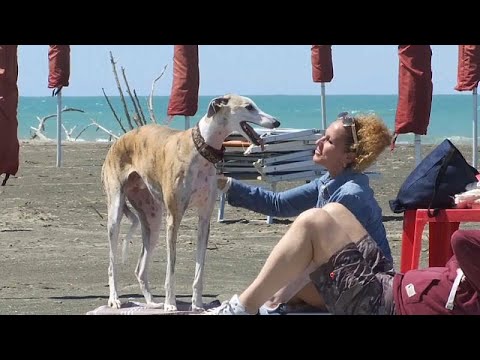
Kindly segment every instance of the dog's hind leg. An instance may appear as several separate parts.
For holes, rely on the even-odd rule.
[[[128,193],[128,198],[133,207],[137,210],[141,224],[142,234],[142,244],[141,251],[135,271],[135,274],[147,304],[150,307],[163,307],[163,304],[155,303],[149,286],[148,275],[149,266],[153,252],[158,241],[163,215],[161,202],[153,198],[147,188]]]
[[[107,195],[108,217],[108,226],[109,252],[109,266],[108,270],[109,284],[109,295],[108,306],[119,309],[122,306],[117,293],[117,284],[116,282],[117,278],[116,273],[117,259],[118,241],[121,221],[123,213],[123,208],[125,204],[125,198],[119,189],[118,191],[110,191]]]
[[[133,235],[137,228],[139,224],[139,220],[135,213],[131,211],[129,207],[125,203],[124,208],[124,213],[129,220],[131,221],[131,225],[129,230],[126,236],[123,241],[122,250],[122,263],[126,264],[128,251],[128,246],[132,239]]]

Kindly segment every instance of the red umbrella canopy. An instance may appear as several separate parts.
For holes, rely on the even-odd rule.
[[[461,91],[468,91],[472,90],[477,87],[480,80],[480,45],[459,45],[458,54],[458,61],[457,84],[454,90]]]
[[[312,77],[314,82],[330,82],[333,78],[333,73],[332,54],[331,45],[312,45],[311,50]]]
[[[0,174],[6,174],[5,179],[2,183],[4,186],[9,176],[17,173],[19,165],[19,145],[17,132],[18,124],[17,116],[18,98],[18,89],[17,84],[18,76],[17,45],[0,45]]]
[[[432,54],[430,45],[398,45],[399,65],[399,88],[398,101],[395,122],[395,134],[414,133],[420,135],[426,135],[429,123],[433,90],[431,64],[431,58]]]
[[[49,53],[48,51],[49,65],[48,88],[55,88],[60,89],[69,85],[70,69],[70,45],[49,45]]]
[[[168,107],[167,115],[172,116],[177,115],[190,116],[194,116],[198,109],[199,74],[198,57],[198,45],[174,45],[173,74],[173,80]]]

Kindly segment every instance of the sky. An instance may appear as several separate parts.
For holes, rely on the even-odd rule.
[[[311,45],[199,45],[200,86],[199,96],[221,95],[227,93],[236,93],[246,95],[318,95],[321,91],[321,85],[312,81],[310,50]],[[131,89],[141,96],[150,94],[153,80],[160,75],[164,67],[167,66],[164,76],[156,83],[154,95],[169,95],[172,83],[173,45],[71,45],[71,68],[70,85],[62,91],[63,96],[103,96],[102,87],[108,96],[115,96],[119,94],[110,63],[110,50],[117,62],[117,70],[120,76],[120,67],[124,67]],[[339,95],[353,95],[398,94],[398,60],[397,45],[332,45],[332,56],[334,75],[332,82],[326,84],[326,94]],[[48,87],[48,45],[20,45],[18,49],[19,76],[18,81],[20,96],[50,96],[52,91]],[[432,45],[433,94],[459,94],[454,90],[457,74],[458,45]]]

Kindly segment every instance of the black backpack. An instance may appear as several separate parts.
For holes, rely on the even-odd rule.
[[[411,173],[402,185],[395,200],[389,200],[390,209],[395,213],[400,213],[412,209],[428,209],[429,216],[434,216],[438,213],[438,209],[454,208],[454,195],[464,192],[467,184],[477,182],[477,176],[480,173],[475,168],[469,165],[459,150],[447,139],[446,139],[427,155]]]

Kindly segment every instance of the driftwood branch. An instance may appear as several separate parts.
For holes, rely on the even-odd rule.
[[[146,125],[146,120],[144,115],[143,110],[141,106],[137,95],[135,89],[133,91],[135,100],[140,111],[141,119],[143,125]]]
[[[111,136],[112,137],[116,139],[120,138],[109,130],[99,124],[93,119],[91,119],[92,123],[89,125],[95,126],[99,129],[105,132]]]
[[[85,111],[81,109],[66,107],[65,107],[60,111],[63,112],[78,112],[85,113]]]
[[[90,127],[92,126],[96,126],[95,124],[91,123],[89,124],[82,129],[75,138],[76,141],[82,134],[82,133]]]
[[[83,133],[90,127],[94,127],[98,130],[101,130],[109,135],[109,140],[113,139],[117,139],[120,137],[112,132],[112,131],[106,128],[101,125],[94,119],[90,119],[91,123],[87,125],[75,136],[73,136],[74,131],[78,128],[76,124],[72,129],[68,130],[63,123],[61,124],[66,135],[66,141],[74,141],[78,140]],[[30,127],[33,132],[31,139],[37,138],[44,141],[54,141],[54,139],[50,139],[44,134],[45,128],[45,124],[46,120],[56,117],[56,114],[52,114],[41,118],[37,116],[39,122],[38,129],[32,126]],[[85,113],[85,111],[80,109],[70,108],[65,107],[62,112],[76,111],[77,112]],[[120,121],[119,122],[120,126],[124,132],[126,132]],[[114,114],[118,122],[118,118],[115,113]],[[108,104],[111,105],[106,96]],[[111,108],[113,112],[114,112],[112,107]]]
[[[126,133],[127,131],[124,127],[120,119],[117,115],[114,108],[113,107],[108,97],[105,92],[104,88],[102,88],[102,91],[112,112],[114,115],[114,116],[123,132]]]
[[[56,112],[55,114],[51,114],[41,118],[37,116],[37,119],[39,122],[38,128],[32,127],[33,126],[29,127],[33,130],[34,130],[34,134],[31,136],[31,140],[32,139],[38,138],[45,141],[52,140],[54,139],[50,139],[43,133],[45,130],[45,124],[48,119],[54,118],[58,117],[57,116]],[[80,109],[68,107],[64,107],[61,111],[62,113],[65,112],[78,112],[85,113],[85,111]],[[62,122],[62,125],[68,137],[68,133]]]
[[[77,127],[76,125],[71,129],[68,131],[62,122],[62,126],[65,132],[66,136],[66,140],[69,141],[73,141],[77,139],[79,137],[75,138],[74,138],[71,136],[73,132],[76,128]]]
[[[41,131],[42,130],[33,127],[29,127],[33,130],[34,130],[34,134],[31,137],[31,139],[39,138],[40,140],[47,141],[53,141],[53,139],[50,139],[45,136]]]
[[[165,65],[162,72],[161,73],[152,83],[151,91],[148,102],[147,106],[149,111],[151,121],[154,123],[156,123],[157,122],[154,114],[153,107],[153,97],[155,85],[158,80],[163,76],[166,70],[167,66],[168,65]]]
[[[124,110],[130,129],[133,130],[134,128],[132,124],[127,105],[125,100],[120,82],[118,76],[116,68],[116,64],[113,57],[111,50],[110,52],[110,59],[112,66],[114,75],[120,95],[121,100],[124,108]]]
[[[38,129],[42,131],[45,131],[45,121],[51,118],[55,118],[57,117],[57,113],[54,114],[51,114],[41,118],[37,116],[37,118],[39,121],[39,127]],[[64,107],[61,111],[62,113],[65,112],[70,112],[74,111],[75,112],[79,112],[84,113],[84,110],[73,108],[68,107]]]
[[[112,137],[116,139],[120,138],[109,130],[99,124],[98,123],[98,122],[93,119],[91,119],[91,123],[84,127],[75,138],[76,141],[81,135],[81,134],[89,128],[92,127],[96,127],[96,128],[101,130],[108,134],[110,136],[110,140]]]
[[[141,117],[137,105],[133,96],[130,90],[130,88],[125,72],[125,68],[121,66],[121,70],[124,81],[126,86],[127,92],[129,95],[134,107],[135,113],[135,115],[133,117],[135,122],[138,127],[141,126],[142,126]]]

